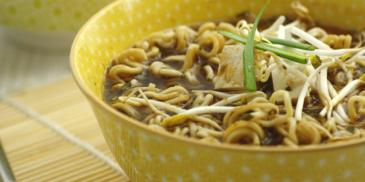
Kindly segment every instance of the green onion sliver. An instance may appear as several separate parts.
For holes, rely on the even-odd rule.
[[[256,43],[255,45],[255,49],[256,48],[263,51],[269,51],[283,58],[285,58],[291,61],[297,62],[302,64],[306,64],[307,63],[307,59],[305,55],[291,52],[280,48],[275,47],[269,44],[263,43]],[[229,38],[241,43],[246,44],[247,42],[248,41],[244,38],[234,33],[225,31],[219,31],[219,33]]]
[[[243,63],[244,85],[246,90],[249,91],[256,91],[257,89],[255,76],[254,63],[254,54],[255,40],[255,36],[256,30],[262,15],[265,11],[267,7],[271,0],[267,0],[265,4],[260,11],[255,20],[252,28],[248,35],[247,40],[247,42],[243,52]]]
[[[289,47],[300,49],[307,50],[311,50],[311,51],[316,49],[316,47],[312,45],[298,42],[296,42],[289,40],[282,39],[270,37],[266,38],[272,43],[274,44],[278,44],[283,45]]]

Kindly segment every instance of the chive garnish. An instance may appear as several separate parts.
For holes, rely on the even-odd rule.
[[[285,46],[299,49],[308,50],[312,51],[316,49],[316,47],[312,45],[298,42],[296,42],[289,40],[276,38],[270,37],[266,38],[272,43],[274,44],[278,44],[283,45]]]
[[[265,4],[262,8],[259,13],[255,19],[253,26],[247,37],[247,42],[243,52],[243,63],[244,85],[246,90],[249,91],[256,91],[257,89],[255,76],[254,63],[254,53],[255,35],[258,24],[262,15],[266,9],[270,2],[270,0],[267,0]]]
[[[305,55],[292,52],[279,48],[273,46],[269,44],[261,42],[255,44],[255,48],[256,48],[263,51],[269,51],[276,54],[276,55],[287,59],[291,61],[297,62],[302,64],[306,64],[307,63],[307,59]],[[231,32],[223,31],[219,31],[220,34],[224,35],[224,36],[241,43],[244,44],[248,43],[247,42],[247,40],[239,35],[236,34]]]

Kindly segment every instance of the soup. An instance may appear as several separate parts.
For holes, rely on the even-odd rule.
[[[322,144],[349,140],[363,137],[365,122],[365,53],[363,32],[350,32],[330,27],[324,27],[315,23],[305,7],[297,3],[292,6],[297,16],[293,19],[281,16],[264,21],[256,32],[253,65],[254,90],[248,89],[246,84],[249,77],[244,55],[247,41],[253,26],[250,14],[246,13],[245,19],[229,22],[207,22],[194,26],[180,26],[154,33],[146,39],[136,43],[113,60],[106,74],[105,99],[112,107],[160,132],[168,132],[178,135],[212,143],[227,143],[244,145],[281,146],[295,147],[303,145]]]

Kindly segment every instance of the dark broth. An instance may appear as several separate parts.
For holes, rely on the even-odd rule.
[[[197,78],[201,84],[195,85],[192,84],[182,77],[166,79],[152,74],[149,69],[144,69],[143,73],[134,77],[139,82],[145,87],[151,83],[155,84],[157,88],[164,89],[176,85],[180,85],[189,91],[194,90],[214,90],[214,86],[213,83],[205,78],[203,68],[200,66]],[[320,120],[324,120],[318,113],[324,108],[320,101],[318,94],[312,91],[311,97],[306,100],[303,111],[311,116]],[[125,87],[118,91],[112,91],[111,87],[115,82],[107,77],[106,76],[104,98],[107,103],[112,104],[116,99],[119,96],[131,86],[128,82]],[[262,145],[277,145],[282,143],[283,138],[274,127],[272,128],[266,128],[264,131],[266,135],[262,142]],[[269,98],[274,91],[271,76],[268,81],[264,83],[257,82],[258,90],[265,92]],[[150,65],[153,61],[160,60],[172,55],[179,55],[175,50],[162,49],[162,54],[160,58],[148,60],[145,64]],[[321,26],[330,33],[339,34],[350,34],[354,35],[354,31],[347,31],[335,27]],[[142,120],[151,112],[149,108],[143,107],[139,110],[140,114],[137,119]],[[260,25],[259,29],[267,28],[278,17],[274,17],[263,21]],[[206,58],[199,56],[197,59],[198,64],[203,66],[203,63],[207,62]],[[167,64],[173,68],[178,69],[181,67],[181,63],[169,63]],[[224,114],[214,114],[214,117],[222,121]],[[252,19],[251,14],[243,14],[244,18],[249,20]],[[233,90],[221,90],[219,91],[236,92]],[[365,70],[363,66],[360,70],[364,74]],[[185,109],[187,104],[186,104],[180,106]],[[293,105],[296,105],[296,100],[293,100]],[[333,79],[335,75],[328,75]],[[197,25],[192,26],[196,30]],[[215,71],[219,68],[215,67],[213,68]],[[245,143],[248,141],[241,141],[241,143]]]

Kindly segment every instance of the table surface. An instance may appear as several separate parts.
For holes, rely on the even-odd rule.
[[[102,135],[96,120],[86,100],[75,85],[70,73],[68,63],[68,51],[49,51],[17,45],[8,41],[0,31],[0,134],[0,138],[17,181],[128,181],[128,178],[115,161],[108,148]]]
[[[0,105],[0,137],[12,168],[18,181],[128,181],[127,177],[114,160],[112,155],[109,150],[102,135],[96,120],[88,103],[81,93],[78,90],[71,77],[41,87],[24,91],[4,97]]]

